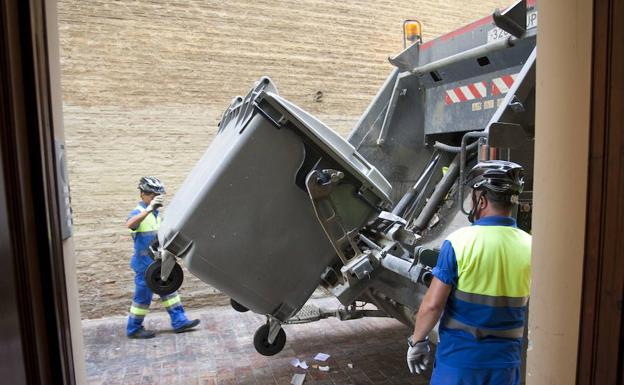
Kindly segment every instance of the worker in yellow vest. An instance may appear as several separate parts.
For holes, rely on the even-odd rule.
[[[440,319],[437,353],[430,385],[518,385],[520,381],[522,342],[531,282],[531,236],[517,227],[512,212],[524,185],[522,167],[514,163],[496,160],[478,163],[468,174],[465,184],[472,189],[472,209],[468,219],[474,225],[456,230],[444,241],[433,273],[434,277],[418,311],[413,333],[408,339],[407,363],[411,372],[420,374],[426,369],[430,359],[430,349],[427,336]]]
[[[140,200],[137,206],[128,216],[127,225],[131,232],[134,243],[134,251],[130,265],[135,273],[135,290],[128,320],[126,333],[129,338],[147,339],[155,337],[155,332],[147,330],[143,327],[143,320],[148,313],[153,294],[146,283],[144,275],[148,267],[153,261],[149,253],[149,246],[156,237],[161,220],[158,209],[164,204],[165,185],[155,177],[142,177],[139,182]],[[188,319],[182,306],[179,294],[175,292],[161,297],[162,302],[169,314],[174,332],[179,333],[196,327],[199,323],[198,319],[192,320]]]

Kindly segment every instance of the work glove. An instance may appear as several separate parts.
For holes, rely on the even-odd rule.
[[[430,350],[428,338],[425,338],[424,340],[413,342],[411,335],[408,339],[407,363],[411,373],[422,374],[426,370],[430,360]]]
[[[154,197],[147,208],[147,212],[151,212],[163,206],[164,201],[164,197],[162,195],[158,195]]]

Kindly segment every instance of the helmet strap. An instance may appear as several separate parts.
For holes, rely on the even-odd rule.
[[[484,191],[480,194],[477,197],[476,191],[478,190],[473,189],[472,194],[472,200],[473,206],[468,216],[468,219],[470,223],[474,223],[474,221],[480,219],[480,214],[481,210],[480,203],[481,198],[485,195],[485,191]]]

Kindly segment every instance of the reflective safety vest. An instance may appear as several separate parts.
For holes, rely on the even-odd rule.
[[[525,316],[530,292],[531,268],[530,262],[531,254],[531,235],[513,226],[475,226],[460,229],[450,235],[447,239],[451,244],[457,260],[457,284],[451,294],[442,322],[445,328],[463,330],[479,340],[487,337],[510,338],[522,338],[524,329]]]
[[[147,215],[135,230],[129,229],[134,239],[138,233],[144,233],[140,235],[148,235],[149,233],[154,234],[158,231],[161,221],[161,217],[154,214],[154,211]],[[134,209],[143,212],[147,210],[140,205],[139,205]]]

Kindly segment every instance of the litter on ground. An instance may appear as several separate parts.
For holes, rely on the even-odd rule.
[[[294,385],[301,385],[304,383],[306,375],[307,374],[303,373],[301,374],[294,374],[291,380],[291,384]]]
[[[308,365],[307,365],[306,361],[302,361],[296,358],[295,358],[290,361],[290,364],[295,367],[299,367],[303,369],[308,369]]]
[[[319,353],[313,358],[317,361],[321,361],[323,362],[327,360],[330,356],[329,354],[323,353]]]

